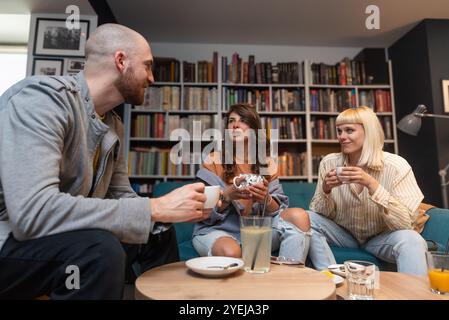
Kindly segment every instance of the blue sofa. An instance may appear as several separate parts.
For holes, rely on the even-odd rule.
[[[422,235],[425,239],[434,241],[438,246],[437,251],[443,251],[449,236],[449,210],[437,208],[433,208],[427,211],[430,217],[426,224]],[[297,207],[308,208],[316,187],[316,183],[286,182],[282,183],[284,191],[289,197],[290,207]],[[337,263],[342,263],[346,260],[352,259],[370,261],[374,262],[382,270],[396,270],[395,265],[381,261],[374,256],[364,250],[336,247],[331,247],[336,259]],[[193,223],[176,223],[175,226],[180,255],[180,259],[184,261],[199,256],[192,245],[191,241],[193,229]],[[191,182],[186,181],[184,182],[163,182],[154,186],[153,197],[159,197],[183,185]]]

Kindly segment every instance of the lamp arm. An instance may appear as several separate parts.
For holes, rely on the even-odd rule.
[[[444,118],[449,119],[449,115],[439,115],[423,113],[414,113],[415,116],[419,117],[423,117],[440,118]]]

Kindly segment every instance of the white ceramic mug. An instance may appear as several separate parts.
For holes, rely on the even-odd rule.
[[[336,169],[336,173],[338,180],[339,180],[343,183],[347,182],[345,181],[347,180],[342,179],[341,176],[344,166],[337,166]]]
[[[204,192],[204,193],[206,196],[206,201],[204,205],[204,209],[210,209],[214,207],[217,203],[219,199],[220,193],[220,186],[206,186]]]

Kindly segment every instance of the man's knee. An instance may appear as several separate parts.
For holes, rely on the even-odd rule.
[[[122,273],[124,274],[126,262],[126,254],[121,243],[115,235],[108,231],[102,230],[91,230],[85,231],[84,240],[85,243],[80,254],[81,258],[83,256],[90,261],[89,262],[94,264],[105,272],[110,272],[119,274]]]

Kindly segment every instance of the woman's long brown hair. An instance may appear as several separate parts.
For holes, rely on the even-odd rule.
[[[259,134],[258,130],[262,129],[261,122],[260,118],[256,110],[255,106],[248,104],[235,104],[230,106],[229,110],[226,115],[225,120],[225,129],[228,129],[229,120],[231,113],[235,113],[239,115],[242,121],[246,123],[249,127],[255,131],[256,137],[256,163],[251,165],[251,169],[252,173],[260,174],[260,167],[268,168],[268,163],[267,159],[263,159],[263,162],[259,161],[258,151],[259,151]],[[225,140],[223,140],[222,151],[222,164],[224,171],[224,182],[230,183],[235,175],[236,174],[234,171],[236,163],[235,158],[235,143],[232,144],[233,164],[226,164],[225,157]],[[270,155],[270,142],[267,136],[265,145],[266,151],[266,155]]]

